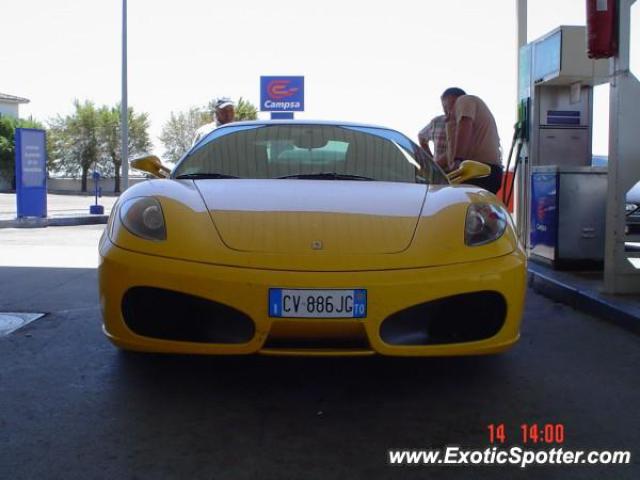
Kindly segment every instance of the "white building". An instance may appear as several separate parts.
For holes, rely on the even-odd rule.
[[[19,104],[30,103],[30,100],[25,98],[15,96],[2,93],[0,93],[0,115],[10,116],[15,118],[19,118]]]

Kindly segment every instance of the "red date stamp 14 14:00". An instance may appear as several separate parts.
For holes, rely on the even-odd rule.
[[[564,424],[560,423],[556,423],[540,424],[534,423],[532,424],[521,424],[519,430],[517,437],[518,441],[524,444],[553,444],[560,445],[564,443],[565,437],[565,431]],[[507,434],[505,424],[501,423],[499,424],[491,424],[487,425],[488,434],[490,445],[498,444],[513,443],[513,437]]]

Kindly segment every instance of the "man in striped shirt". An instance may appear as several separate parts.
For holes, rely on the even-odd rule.
[[[430,154],[438,164],[446,172],[453,170],[453,165],[450,165],[448,153],[447,134],[447,118],[444,114],[433,118],[418,134],[418,139],[420,144],[426,152]],[[432,153],[429,142],[433,142],[434,150]]]

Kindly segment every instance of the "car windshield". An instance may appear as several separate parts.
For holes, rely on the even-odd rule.
[[[380,128],[301,124],[284,124],[280,125],[260,125],[225,128],[213,132],[184,157],[173,172],[173,178],[201,179],[205,178],[302,179],[384,181],[415,183],[448,183],[446,177],[425,152],[405,137],[397,132]]]

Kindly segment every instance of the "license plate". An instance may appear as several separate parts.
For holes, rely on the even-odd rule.
[[[367,293],[366,289],[342,290],[318,290],[286,289],[274,288],[269,290],[269,317],[321,318],[365,318],[367,311]]]

